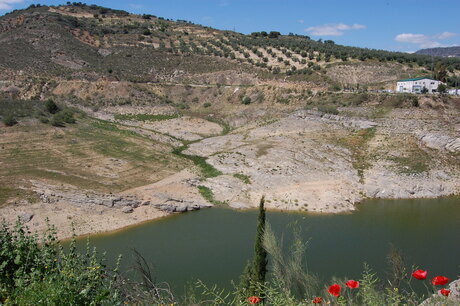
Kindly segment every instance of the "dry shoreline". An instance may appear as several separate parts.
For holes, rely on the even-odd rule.
[[[88,237],[112,235],[128,229],[134,228],[150,222],[177,216],[180,213],[170,213],[162,211],[150,206],[142,206],[137,208],[130,214],[126,214],[119,210],[95,207],[87,208],[77,208],[72,205],[60,203],[58,209],[51,207],[49,203],[37,203],[30,205],[18,205],[12,208],[8,207],[0,209],[0,214],[3,220],[12,225],[21,215],[25,211],[31,212],[35,216],[29,221],[25,225],[29,228],[30,232],[39,236],[47,230],[49,224],[54,226],[57,231],[57,237],[62,243],[74,238],[80,239]],[[321,213],[269,208],[268,211],[275,212],[292,213],[310,215],[324,215],[351,214],[355,211],[333,212],[327,212]],[[238,209],[241,210],[256,210],[257,208]],[[362,205],[362,201],[354,205]],[[451,197],[457,197],[460,195],[452,195]],[[227,209],[236,209],[230,207]]]

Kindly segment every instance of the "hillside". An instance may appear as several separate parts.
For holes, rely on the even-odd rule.
[[[201,83],[206,82],[230,84],[236,80],[222,78],[218,73],[224,71],[228,74],[251,74],[250,79],[287,79],[310,82],[325,86],[336,83],[343,87],[381,83],[421,74],[432,67],[432,57],[341,46],[331,41],[317,42],[306,36],[290,35],[281,35],[277,32],[263,32],[246,35],[228,31],[221,31],[181,21],[172,21],[149,15],[140,16],[99,7],[76,4],[70,6],[48,7],[31,7],[26,10],[14,12],[0,18],[0,33],[2,57],[0,63],[3,80],[31,78],[57,78],[69,80],[86,80],[91,81],[104,79],[137,83],[154,82],[178,82]],[[460,69],[460,61],[451,59],[440,59],[451,69]],[[352,75],[340,71],[353,66]],[[49,83],[48,90],[54,89]]]
[[[76,222],[78,235],[111,230],[174,212],[181,212],[216,205],[244,208],[256,206],[261,196],[266,195],[267,208],[335,213],[355,210],[354,204],[366,198],[406,198],[446,196],[459,193],[460,138],[459,125],[460,98],[454,96],[392,94],[396,80],[429,74],[437,68],[449,85],[458,83],[460,60],[342,46],[330,41],[315,41],[306,36],[282,35],[275,31],[259,32],[248,35],[205,27],[185,21],[174,21],[150,15],[136,15],[121,11],[76,3],[57,7],[35,6],[0,16],[0,117],[4,124],[0,124],[0,214],[13,221],[25,211],[35,216],[34,229],[43,229],[45,216],[58,226],[60,238],[70,235],[69,219]]]
[[[460,47],[443,47],[441,48],[434,48],[422,49],[415,52],[417,54],[433,56],[450,57],[460,57]]]

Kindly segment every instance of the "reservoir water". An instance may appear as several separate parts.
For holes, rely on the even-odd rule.
[[[429,271],[429,276],[443,275],[452,279],[460,275],[460,198],[446,198],[442,199],[389,200],[368,200],[358,206],[358,210],[350,214],[326,215],[279,212],[267,212],[267,219],[278,236],[283,236],[284,245],[289,246],[291,239],[292,228],[296,226],[302,229],[304,239],[309,241],[306,258],[309,270],[315,273],[327,283],[333,276],[359,279],[365,262],[383,278],[388,268],[386,257],[392,245],[402,252],[408,265],[415,265]],[[134,259],[132,248],[141,253],[154,268],[154,273],[158,281],[167,281],[176,292],[182,292],[187,282],[200,279],[207,283],[229,288],[231,280],[237,280],[247,261],[252,258],[257,216],[257,211],[239,211],[223,208],[214,208],[205,210],[178,215],[147,223],[111,234],[95,235],[90,238],[91,246],[95,246],[99,252],[107,252],[107,259],[113,264],[118,254],[123,254],[123,270],[128,271],[133,265]],[[87,239],[79,239],[78,244],[83,249]]]

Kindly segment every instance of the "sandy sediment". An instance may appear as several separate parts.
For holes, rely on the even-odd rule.
[[[0,215],[7,223],[12,224],[25,213],[34,215],[26,225],[32,233],[43,233],[48,227],[46,220],[56,228],[58,238],[61,239],[71,238],[74,234],[77,236],[82,236],[112,231],[144,222],[164,217],[170,214],[149,206],[142,206],[135,209],[129,214],[123,212],[121,208],[114,209],[101,206],[96,206],[78,207],[69,203],[61,202],[52,204],[40,202],[33,204],[17,204],[0,209]]]
[[[32,232],[43,233],[48,227],[46,220],[56,227],[58,239],[71,238],[73,235],[80,236],[108,232],[168,216],[176,212],[184,212],[213,206],[203,199],[196,188],[196,184],[199,179],[195,173],[186,169],[156,183],[128,190],[117,195],[97,193],[89,190],[82,190],[67,184],[53,185],[36,181],[32,182],[34,191],[39,194],[41,201],[33,204],[21,201],[0,209],[0,217],[9,224],[14,224],[18,218],[22,219]]]

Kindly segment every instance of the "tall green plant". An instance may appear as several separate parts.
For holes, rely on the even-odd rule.
[[[264,288],[266,278],[268,261],[267,256],[267,252],[264,247],[264,241],[266,222],[266,212],[264,206],[265,201],[263,196],[259,204],[259,211],[257,228],[254,249],[254,257],[252,262],[248,263],[240,277],[240,282],[237,291],[237,295],[242,299],[249,296],[255,295],[260,296],[264,296],[263,288]]]
[[[260,284],[264,284],[266,278],[268,261],[267,256],[267,252],[263,245],[265,231],[266,221],[266,212],[264,206],[265,201],[263,196],[259,204],[259,210],[257,230],[256,234],[255,247],[254,267],[254,271],[255,281],[259,282]]]

